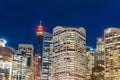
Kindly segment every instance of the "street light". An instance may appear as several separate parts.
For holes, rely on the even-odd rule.
[[[38,38],[38,47],[37,51],[38,59],[38,74],[37,77],[38,75],[40,79],[41,75],[41,61],[40,48],[40,40],[43,35],[44,34],[42,24],[41,26],[41,22],[40,20],[40,24],[37,28],[36,35]]]

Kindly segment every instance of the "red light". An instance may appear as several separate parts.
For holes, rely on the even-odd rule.
[[[38,27],[37,32],[43,32],[43,28],[42,27]]]
[[[36,76],[35,80],[40,80],[40,77],[38,76]]]

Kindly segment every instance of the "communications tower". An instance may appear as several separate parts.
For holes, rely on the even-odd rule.
[[[38,61],[38,72],[37,77],[38,75],[39,79],[40,80],[41,76],[41,59],[40,48],[40,44],[41,36],[42,38],[44,31],[43,33],[43,28],[41,24],[41,20],[40,23],[39,27],[38,25],[36,32],[36,36],[38,37],[38,47],[37,51]]]

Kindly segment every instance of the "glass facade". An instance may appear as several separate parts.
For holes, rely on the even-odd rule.
[[[51,70],[51,52],[52,48],[51,50],[52,42],[52,34],[45,32],[44,31],[43,40],[43,50],[42,63],[42,80],[50,80]]]

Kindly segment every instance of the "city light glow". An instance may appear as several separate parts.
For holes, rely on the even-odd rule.
[[[1,47],[5,47],[5,45],[7,42],[5,39],[1,38],[0,41],[0,45]]]

